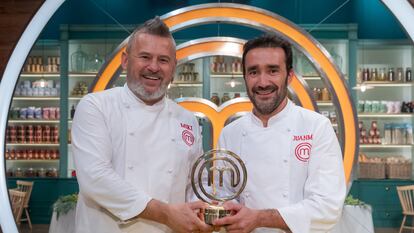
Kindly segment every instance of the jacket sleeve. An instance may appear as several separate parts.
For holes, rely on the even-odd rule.
[[[289,206],[278,209],[282,217],[293,233],[322,232],[327,232],[331,230],[340,217],[346,193],[346,188],[341,150],[336,136],[327,118],[315,131],[314,136],[314,142],[311,151],[311,157],[309,161],[308,177],[304,189],[304,200]]]
[[[145,209],[147,204],[151,199],[147,194],[142,191],[138,190],[132,185],[123,179],[114,169],[112,163],[113,150],[110,135],[107,124],[104,117],[105,113],[99,107],[99,102],[89,95],[82,99],[77,107],[75,116],[72,125],[72,145],[77,177],[80,188],[80,194],[93,201],[123,221],[135,217]]]

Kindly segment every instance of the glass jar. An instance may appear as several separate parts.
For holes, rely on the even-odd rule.
[[[218,95],[218,93],[212,93],[212,95],[210,99],[210,100],[218,106],[220,105],[220,99]]]
[[[71,54],[71,71],[78,72],[84,72],[86,68],[86,64],[87,58],[88,57],[86,53],[82,51],[81,46],[82,45],[79,45],[77,51]]]
[[[327,88],[323,88],[321,92],[322,101],[328,101],[330,100],[329,96],[329,92]]]
[[[221,101],[222,104],[229,100],[230,100],[229,93],[224,93],[222,98]]]

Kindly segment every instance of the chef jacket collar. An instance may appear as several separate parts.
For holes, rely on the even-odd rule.
[[[268,121],[268,127],[271,127],[284,119],[287,118],[288,115],[292,107],[293,103],[288,99],[287,98],[287,103],[285,107],[278,113],[270,118]],[[252,112],[250,112],[251,118],[254,125],[258,126],[263,128],[263,122]]]
[[[130,90],[126,83],[125,83],[123,87],[123,97],[124,95],[123,101],[125,106],[131,106],[144,108],[148,110],[154,111],[158,111],[162,109],[167,103],[165,95],[161,100],[156,103],[152,105],[147,105]]]

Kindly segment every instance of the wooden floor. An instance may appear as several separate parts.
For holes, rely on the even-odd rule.
[[[37,224],[33,225],[33,228],[31,232],[30,230],[27,223],[22,223],[22,224],[19,228],[19,233],[48,233],[49,231],[49,225],[47,224]],[[1,230],[0,228],[0,233],[4,233]],[[5,233],[7,233],[6,231]]]

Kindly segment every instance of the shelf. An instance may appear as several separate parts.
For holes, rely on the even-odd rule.
[[[35,162],[39,163],[42,162],[40,163],[47,162],[59,162],[59,159],[6,159],[7,162]]]
[[[6,143],[6,146],[10,146],[11,148],[11,146],[22,147],[58,147],[59,145],[60,144],[48,143],[39,143],[35,144],[23,143]]]
[[[59,97],[55,96],[46,97],[34,96],[25,96],[23,97],[13,97],[13,101],[19,100],[20,101],[59,101],[60,99]]]
[[[38,119],[40,120],[8,120],[9,123],[59,123],[59,120],[44,120]]]
[[[410,82],[408,83],[404,83],[392,82],[388,82],[370,81],[366,81],[368,82],[364,82],[361,84],[357,84],[360,85],[365,84],[366,86],[377,87],[412,87],[413,85],[414,84]]]
[[[97,75],[97,73],[76,73],[74,72],[72,73],[73,72],[69,73],[69,76],[70,78],[75,77],[90,78],[95,78]]]
[[[203,83],[201,82],[175,82],[170,84],[170,87],[202,87]]]
[[[332,127],[338,127],[338,124],[336,123],[332,123]]]
[[[236,78],[243,78],[243,74],[241,73],[236,73],[232,74],[226,73],[212,73],[211,75],[210,73],[210,78],[233,78],[231,77]]]
[[[45,78],[59,78],[60,76],[60,74],[58,73],[23,73],[19,75],[21,76],[19,77],[28,77]]]
[[[360,113],[359,115],[358,113],[358,118],[409,118],[413,117],[413,114],[409,113],[411,114],[404,113],[396,114],[377,113],[379,114],[369,113]]]
[[[317,105],[320,106],[333,106],[333,103],[329,101],[317,101]]]
[[[301,77],[305,80],[322,80],[320,76],[303,76]]]
[[[80,100],[85,96],[71,96],[67,99],[72,100]]]
[[[407,145],[398,145],[388,144],[390,145],[382,144],[359,144],[360,148],[380,148],[378,149],[383,148],[410,148],[414,145],[409,144]]]

